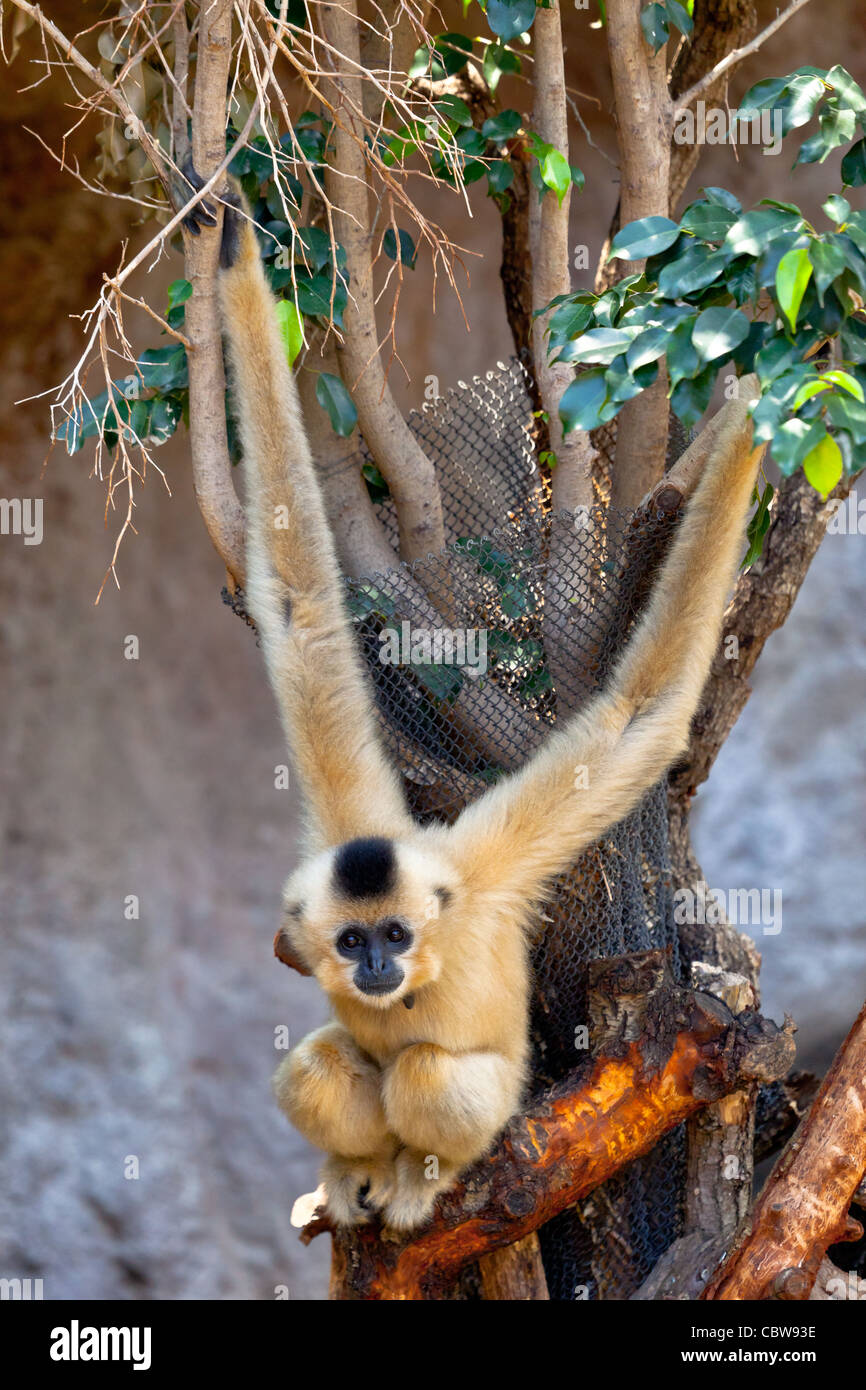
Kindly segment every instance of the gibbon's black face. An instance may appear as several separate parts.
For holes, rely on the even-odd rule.
[[[412,1009],[415,991],[438,978],[441,968],[439,916],[454,903],[456,885],[454,868],[420,847],[382,837],[362,837],[316,856],[293,873],[284,890],[284,939],[331,997],[363,1003],[370,1008],[387,1009],[399,1003]]]
[[[359,924],[346,926],[337,937],[337,950],[342,957],[356,963],[352,981],[363,994],[382,995],[391,993],[403,982],[404,972],[395,958],[411,947],[413,939],[412,932],[399,919],[388,918],[373,926]]]

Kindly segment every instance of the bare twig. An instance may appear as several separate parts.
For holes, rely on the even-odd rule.
[[[810,0],[792,0],[787,8],[750,42],[734,50],[725,57],[709,72],[691,87],[678,99],[675,110],[676,117],[688,109],[696,99],[702,95],[723,76],[760,48],[770,38],[791,18],[807,4]]]

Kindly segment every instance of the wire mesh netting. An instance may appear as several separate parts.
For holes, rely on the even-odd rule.
[[[521,366],[514,361],[448,394],[409,422],[438,470],[449,547],[446,553],[349,584],[349,603],[376,695],[386,745],[401,769],[412,809],[419,821],[452,820],[468,802],[531,756],[555,723],[577,710],[603,681],[639,610],[672,523],[598,510],[552,515],[534,456],[531,409]],[[535,1086],[559,1079],[587,1055],[587,967],[594,960],[651,948],[670,948],[674,971],[679,975],[664,785],[660,783],[632,814],[587,850],[557,882],[534,931],[532,1032]],[[540,1232],[550,1296],[557,1299],[628,1299],[680,1231],[685,1152],[684,1134],[678,1131]],[[396,518],[389,498],[378,503],[386,528],[396,544]]]

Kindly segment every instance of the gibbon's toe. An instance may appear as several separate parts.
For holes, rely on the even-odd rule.
[[[391,1157],[350,1160],[331,1156],[324,1164],[321,1175],[326,1191],[326,1206],[331,1217],[338,1225],[351,1226],[367,1223],[384,1208],[395,1192],[394,1166]]]
[[[405,1233],[425,1225],[431,1218],[437,1197],[455,1184],[459,1171],[451,1164],[439,1164],[434,1155],[429,1155],[407,1148],[398,1153],[395,1165],[396,1186],[394,1194],[384,1207],[383,1218],[386,1226],[393,1230]]]

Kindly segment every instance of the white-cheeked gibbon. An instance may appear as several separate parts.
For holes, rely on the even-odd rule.
[[[307,1139],[327,1154],[323,1172],[329,1214],[337,1224],[358,1224],[379,1211],[388,1226],[406,1231],[426,1222],[437,1196],[488,1149],[520,1103],[527,1072],[529,995],[527,927],[554,876],[568,869],[581,851],[632,810],[682,752],[719,637],[725,599],[736,572],[758,455],[719,438],[658,575],[652,595],[604,689],[548,739],[523,768],[499,781],[449,825],[416,825],[407,809],[398,776],[382,749],[373,702],[345,606],[343,584],[304,429],[296,385],[285,355],[253,228],[235,193],[227,198],[221,257],[220,292],[235,404],[240,417],[248,520],[246,603],[257,628],[304,796],[309,853],[284,885],[282,929],[289,951],[314,975],[330,1001],[334,1018],[297,1044],[275,1072],[274,1087],[279,1106]],[[190,218],[190,229],[212,217],[200,204]]]

